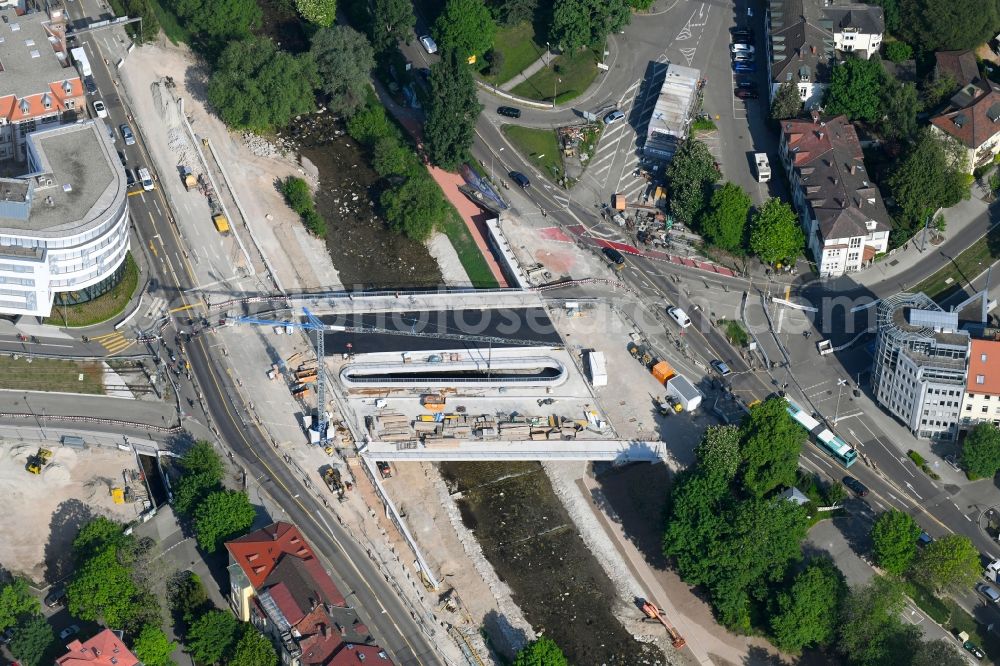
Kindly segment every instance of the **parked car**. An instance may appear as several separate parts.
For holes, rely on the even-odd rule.
[[[59,639],[64,640],[78,633],[79,629],[78,625],[73,624],[62,630],[59,635]]]
[[[625,114],[621,110],[615,109],[604,116],[603,120],[606,125],[610,125],[614,123],[622,120],[625,118]]]
[[[720,360],[716,359],[711,361],[710,364],[722,377],[729,375],[732,371],[726,363]]]
[[[738,73],[753,73],[756,71],[755,64],[751,61],[752,62],[738,61],[734,61],[733,66],[734,71]]]
[[[753,42],[754,34],[751,29],[743,28],[737,28],[732,31],[732,42],[735,44],[750,44]]]
[[[512,171],[509,175],[512,180],[523,189],[528,189],[530,186],[530,181],[522,172]]]
[[[923,531],[922,530],[917,539],[917,545],[921,547],[927,546],[935,540],[930,536],[930,535]]]
[[[424,47],[428,54],[433,54],[437,53],[438,49],[437,45],[433,38],[429,35],[426,35],[419,37],[420,44]]]
[[[755,53],[755,48],[751,45],[743,43],[734,43],[730,45],[730,49],[731,53],[739,53],[743,52],[751,54]]]
[[[621,270],[624,267],[625,259],[621,252],[611,247],[603,247],[603,253],[614,266],[617,270]]]
[[[95,95],[98,91],[97,86],[92,76],[90,75],[86,75],[83,80],[86,92],[89,95]]]
[[[751,90],[755,90],[757,87],[753,81],[741,79],[737,81],[736,86],[738,89]]]
[[[754,62],[754,54],[750,52],[739,51],[732,54],[734,62]]]
[[[94,112],[98,118],[107,118],[108,114],[105,105],[102,100],[94,100],[92,105]]]
[[[497,113],[503,116],[516,119],[521,117],[521,113],[520,109],[514,107],[506,106],[501,106],[497,108]]]
[[[857,496],[862,497],[867,496],[869,491],[865,485],[857,479],[851,476],[845,476],[843,479],[843,484],[853,491]]]
[[[985,654],[980,648],[970,641],[966,640],[963,644],[963,648],[967,650],[971,654],[978,660],[981,660],[985,658]]]
[[[118,150],[120,151],[117,151],[118,156],[123,167],[127,166],[127,159],[124,153],[125,152]]]
[[[1000,602],[1000,592],[990,585],[986,583],[981,583],[976,586],[976,590],[986,598],[993,603],[997,603]]]
[[[63,604],[66,594],[64,586],[60,585],[51,589],[44,599],[45,605],[51,608]]]
[[[746,100],[751,99],[759,99],[759,94],[754,90],[750,90],[742,88],[736,88],[734,93],[737,98]]]
[[[689,327],[692,324],[690,319],[684,310],[678,307],[671,307],[667,309],[667,313],[680,327],[685,328]]]
[[[131,129],[127,124],[122,124],[119,128],[124,141],[127,146],[136,144],[135,138]]]
[[[127,181],[127,188],[132,188],[138,181],[135,170],[130,168],[126,168],[125,170]]]

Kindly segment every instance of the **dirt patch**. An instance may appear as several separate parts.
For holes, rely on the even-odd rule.
[[[137,516],[137,505],[127,504],[115,505],[110,496],[111,485],[121,487],[122,472],[135,470],[135,458],[129,453],[110,448],[91,447],[82,451],[50,445],[53,455],[50,463],[38,476],[25,471],[26,460],[37,451],[38,445],[6,440],[0,442],[0,458],[6,463],[0,466],[0,493],[10,510],[0,516],[0,532],[6,536],[0,541],[0,565],[9,570],[26,576],[37,582],[58,580],[68,573],[71,544],[80,525],[96,515],[106,515],[117,520],[127,521]]]
[[[571,664],[664,664],[665,656],[654,646],[636,641],[618,620],[609,602],[618,596],[611,582],[587,549],[539,463],[447,463],[440,466],[451,493],[461,493],[457,500],[465,525],[475,533],[484,553],[498,575],[513,591],[513,598],[535,630],[553,638],[564,650]]]
[[[292,0],[258,0],[257,3],[263,14],[261,26],[257,33],[272,38],[278,46],[294,54],[298,54],[308,50],[311,45],[304,29],[305,22],[299,17]]]

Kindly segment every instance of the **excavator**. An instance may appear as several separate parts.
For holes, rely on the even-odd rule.
[[[339,501],[343,502],[346,498],[346,491],[351,489],[351,483],[343,481],[340,471],[336,468],[330,465],[325,471],[323,477],[324,481],[331,492],[336,494]]]
[[[679,649],[685,647],[686,641],[679,633],[675,627],[667,620],[662,610],[658,608],[655,604],[645,600],[640,600],[642,610],[647,617],[660,623],[666,630],[674,648]]]
[[[36,453],[28,458],[26,469],[29,473],[36,474],[40,474],[42,470],[48,463],[52,456],[51,450],[40,447]]]

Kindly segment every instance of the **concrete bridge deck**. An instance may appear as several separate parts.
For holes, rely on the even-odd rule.
[[[389,461],[426,461],[430,462],[453,461],[506,461],[562,460],[608,461],[622,464],[632,462],[656,462],[666,458],[666,445],[659,441],[617,440],[437,440],[428,445],[414,440],[405,442],[371,441],[359,449],[361,455],[369,459]]]

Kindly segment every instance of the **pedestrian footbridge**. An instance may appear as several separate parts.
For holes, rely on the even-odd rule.
[[[365,458],[381,461],[418,461],[433,462],[456,461],[525,461],[558,460],[608,461],[617,464],[625,464],[633,462],[656,462],[666,459],[666,445],[660,441],[624,440],[500,440],[496,441],[443,439],[425,443],[417,440],[401,442],[371,441],[359,448],[359,453]]]

